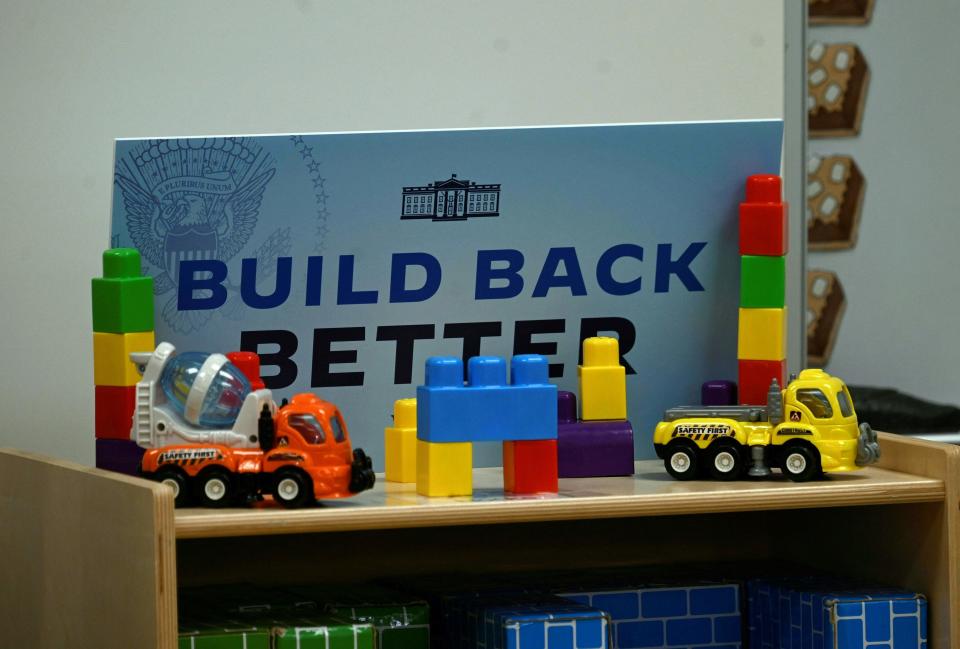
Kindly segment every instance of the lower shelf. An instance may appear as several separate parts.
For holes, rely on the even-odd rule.
[[[347,581],[448,571],[480,572],[711,561],[791,561],[926,592],[930,600],[931,647],[960,646],[960,448],[882,435],[882,464],[865,471],[820,482],[675,483],[656,464],[640,463],[635,478],[563,481],[560,496],[544,500],[502,498],[497,470],[477,471],[474,499],[426,500],[416,496],[409,485],[382,485],[375,491],[332,506],[291,512],[270,507],[227,511],[187,510],[174,513],[170,489],[157,484],[12,451],[0,452],[0,521],[16,521],[0,531],[0,620],[11,646],[176,647],[176,585],[224,582]]]

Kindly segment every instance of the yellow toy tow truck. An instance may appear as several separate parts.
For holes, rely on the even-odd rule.
[[[766,406],[683,406],[667,410],[654,432],[654,447],[670,475],[679,480],[690,480],[705,475],[718,480],[736,480],[746,473],[752,477],[769,476],[771,467],[778,468],[793,481],[809,481],[824,472],[852,471],[872,463],[879,458],[880,450],[876,435],[867,423],[858,424],[849,391],[843,381],[820,370],[808,369],[803,371],[782,391],[775,378],[770,385]]]

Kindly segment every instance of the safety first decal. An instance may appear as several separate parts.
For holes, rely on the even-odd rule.
[[[166,464],[170,463],[185,466],[194,465],[209,460],[223,460],[224,457],[217,448],[198,448],[194,449],[179,449],[167,451],[160,454],[158,458],[158,464]]]
[[[706,439],[723,436],[733,436],[733,430],[731,426],[723,424],[680,424],[675,427],[672,433],[671,437],[684,437],[692,439],[696,441]]]

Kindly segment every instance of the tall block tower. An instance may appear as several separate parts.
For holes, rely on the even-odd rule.
[[[786,255],[788,251],[787,206],[783,201],[781,177],[773,175],[753,175],[747,179],[745,200],[739,207],[740,296],[738,339],[738,376],[740,403],[747,405],[765,405],[771,380],[776,378],[780,386],[785,385],[787,338],[786,279]]]
[[[153,279],[142,275],[140,252],[130,248],[114,248],[103,253],[103,277],[93,279],[91,284],[92,300],[95,406],[96,466],[135,475],[143,451],[129,438],[135,402],[135,386],[140,377],[129,357],[131,352],[148,352],[154,350]]]

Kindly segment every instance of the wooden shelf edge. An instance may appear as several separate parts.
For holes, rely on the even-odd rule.
[[[733,512],[912,503],[943,501],[943,485],[927,485],[879,489],[866,496],[861,490],[831,489],[829,502],[814,500],[807,492],[769,495],[739,502],[731,501],[727,495],[705,496],[701,494],[672,496],[660,503],[654,503],[648,498],[611,496],[565,501],[505,502],[472,504],[469,508],[458,508],[454,505],[431,507],[412,516],[400,509],[380,512],[355,511],[339,512],[335,518],[325,519],[326,512],[313,510],[302,512],[233,512],[196,518],[176,518],[176,535],[178,539],[268,535],[466,525],[476,525],[612,518],[724,513]]]
[[[80,637],[83,645],[109,649],[134,646],[175,648],[177,639],[176,598],[176,563],[173,496],[169,488],[147,481],[12,449],[0,449],[0,521],[17,521],[6,528],[10,533],[0,535],[0,626],[12,631],[8,646],[54,647],[73,646]]]

